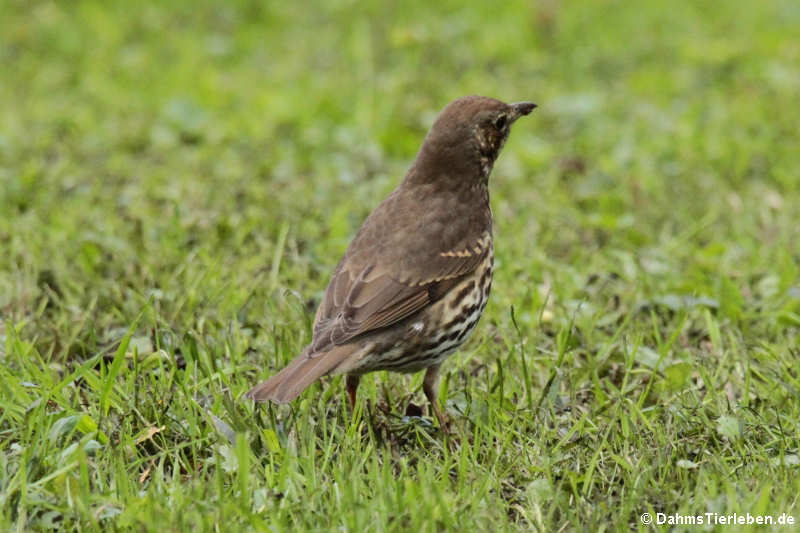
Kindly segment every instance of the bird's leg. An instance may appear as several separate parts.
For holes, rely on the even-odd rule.
[[[356,374],[348,374],[346,377],[346,389],[348,394],[351,411],[355,412],[356,393],[360,382],[361,376]]]
[[[440,407],[438,403],[438,381],[440,366],[439,364],[428,367],[424,377],[423,386],[423,390],[439,423],[442,430],[447,434],[449,423],[446,413]]]

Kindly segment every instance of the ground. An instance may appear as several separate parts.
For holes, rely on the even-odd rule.
[[[798,2],[516,1],[468,5],[458,2],[172,2],[8,2],[0,9],[0,530],[250,531],[255,530],[516,531],[648,530],[640,516],[732,514],[800,517],[800,155],[800,47]],[[452,437],[442,435],[425,411],[420,378],[378,373],[363,379],[356,413],[350,414],[341,378],[323,380],[290,406],[255,408],[240,395],[290,360],[309,339],[313,313],[332,269],[364,216],[399,182],[437,111],[454,98],[471,93],[539,103],[539,109],[516,125],[491,178],[497,257],[493,295],[475,336],[444,365],[441,397],[454,421]]]

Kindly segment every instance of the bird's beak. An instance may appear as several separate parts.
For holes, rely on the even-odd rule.
[[[537,107],[537,104],[530,102],[524,101],[510,104],[515,116],[514,117],[515,119],[529,114]]]

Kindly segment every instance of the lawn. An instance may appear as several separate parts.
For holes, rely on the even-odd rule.
[[[666,531],[671,525],[643,525],[641,515],[792,515],[796,526],[767,526],[779,532],[800,528],[800,43],[800,5],[795,1],[664,1],[410,2],[61,2],[5,0],[0,12],[0,531],[481,531]],[[288,406],[257,406],[240,397],[286,363],[309,341],[314,310],[340,256],[364,217],[400,181],[438,110],[455,97],[474,93],[539,103],[539,109],[516,125],[491,177],[497,258],[492,297],[474,337],[444,365],[441,397],[455,423],[448,438],[426,414],[421,375],[373,374],[363,380],[355,413],[349,412],[342,378],[325,379]],[[715,522],[688,530],[735,530]]]

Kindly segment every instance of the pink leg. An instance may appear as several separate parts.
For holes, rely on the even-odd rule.
[[[346,389],[348,394],[351,411],[355,411],[356,394],[360,381],[361,377],[360,375],[350,374],[346,376]]]
[[[446,414],[440,407],[438,403],[438,381],[440,365],[435,365],[428,368],[425,375],[423,383],[423,390],[429,402],[442,430],[446,433],[448,433],[449,420]]]

